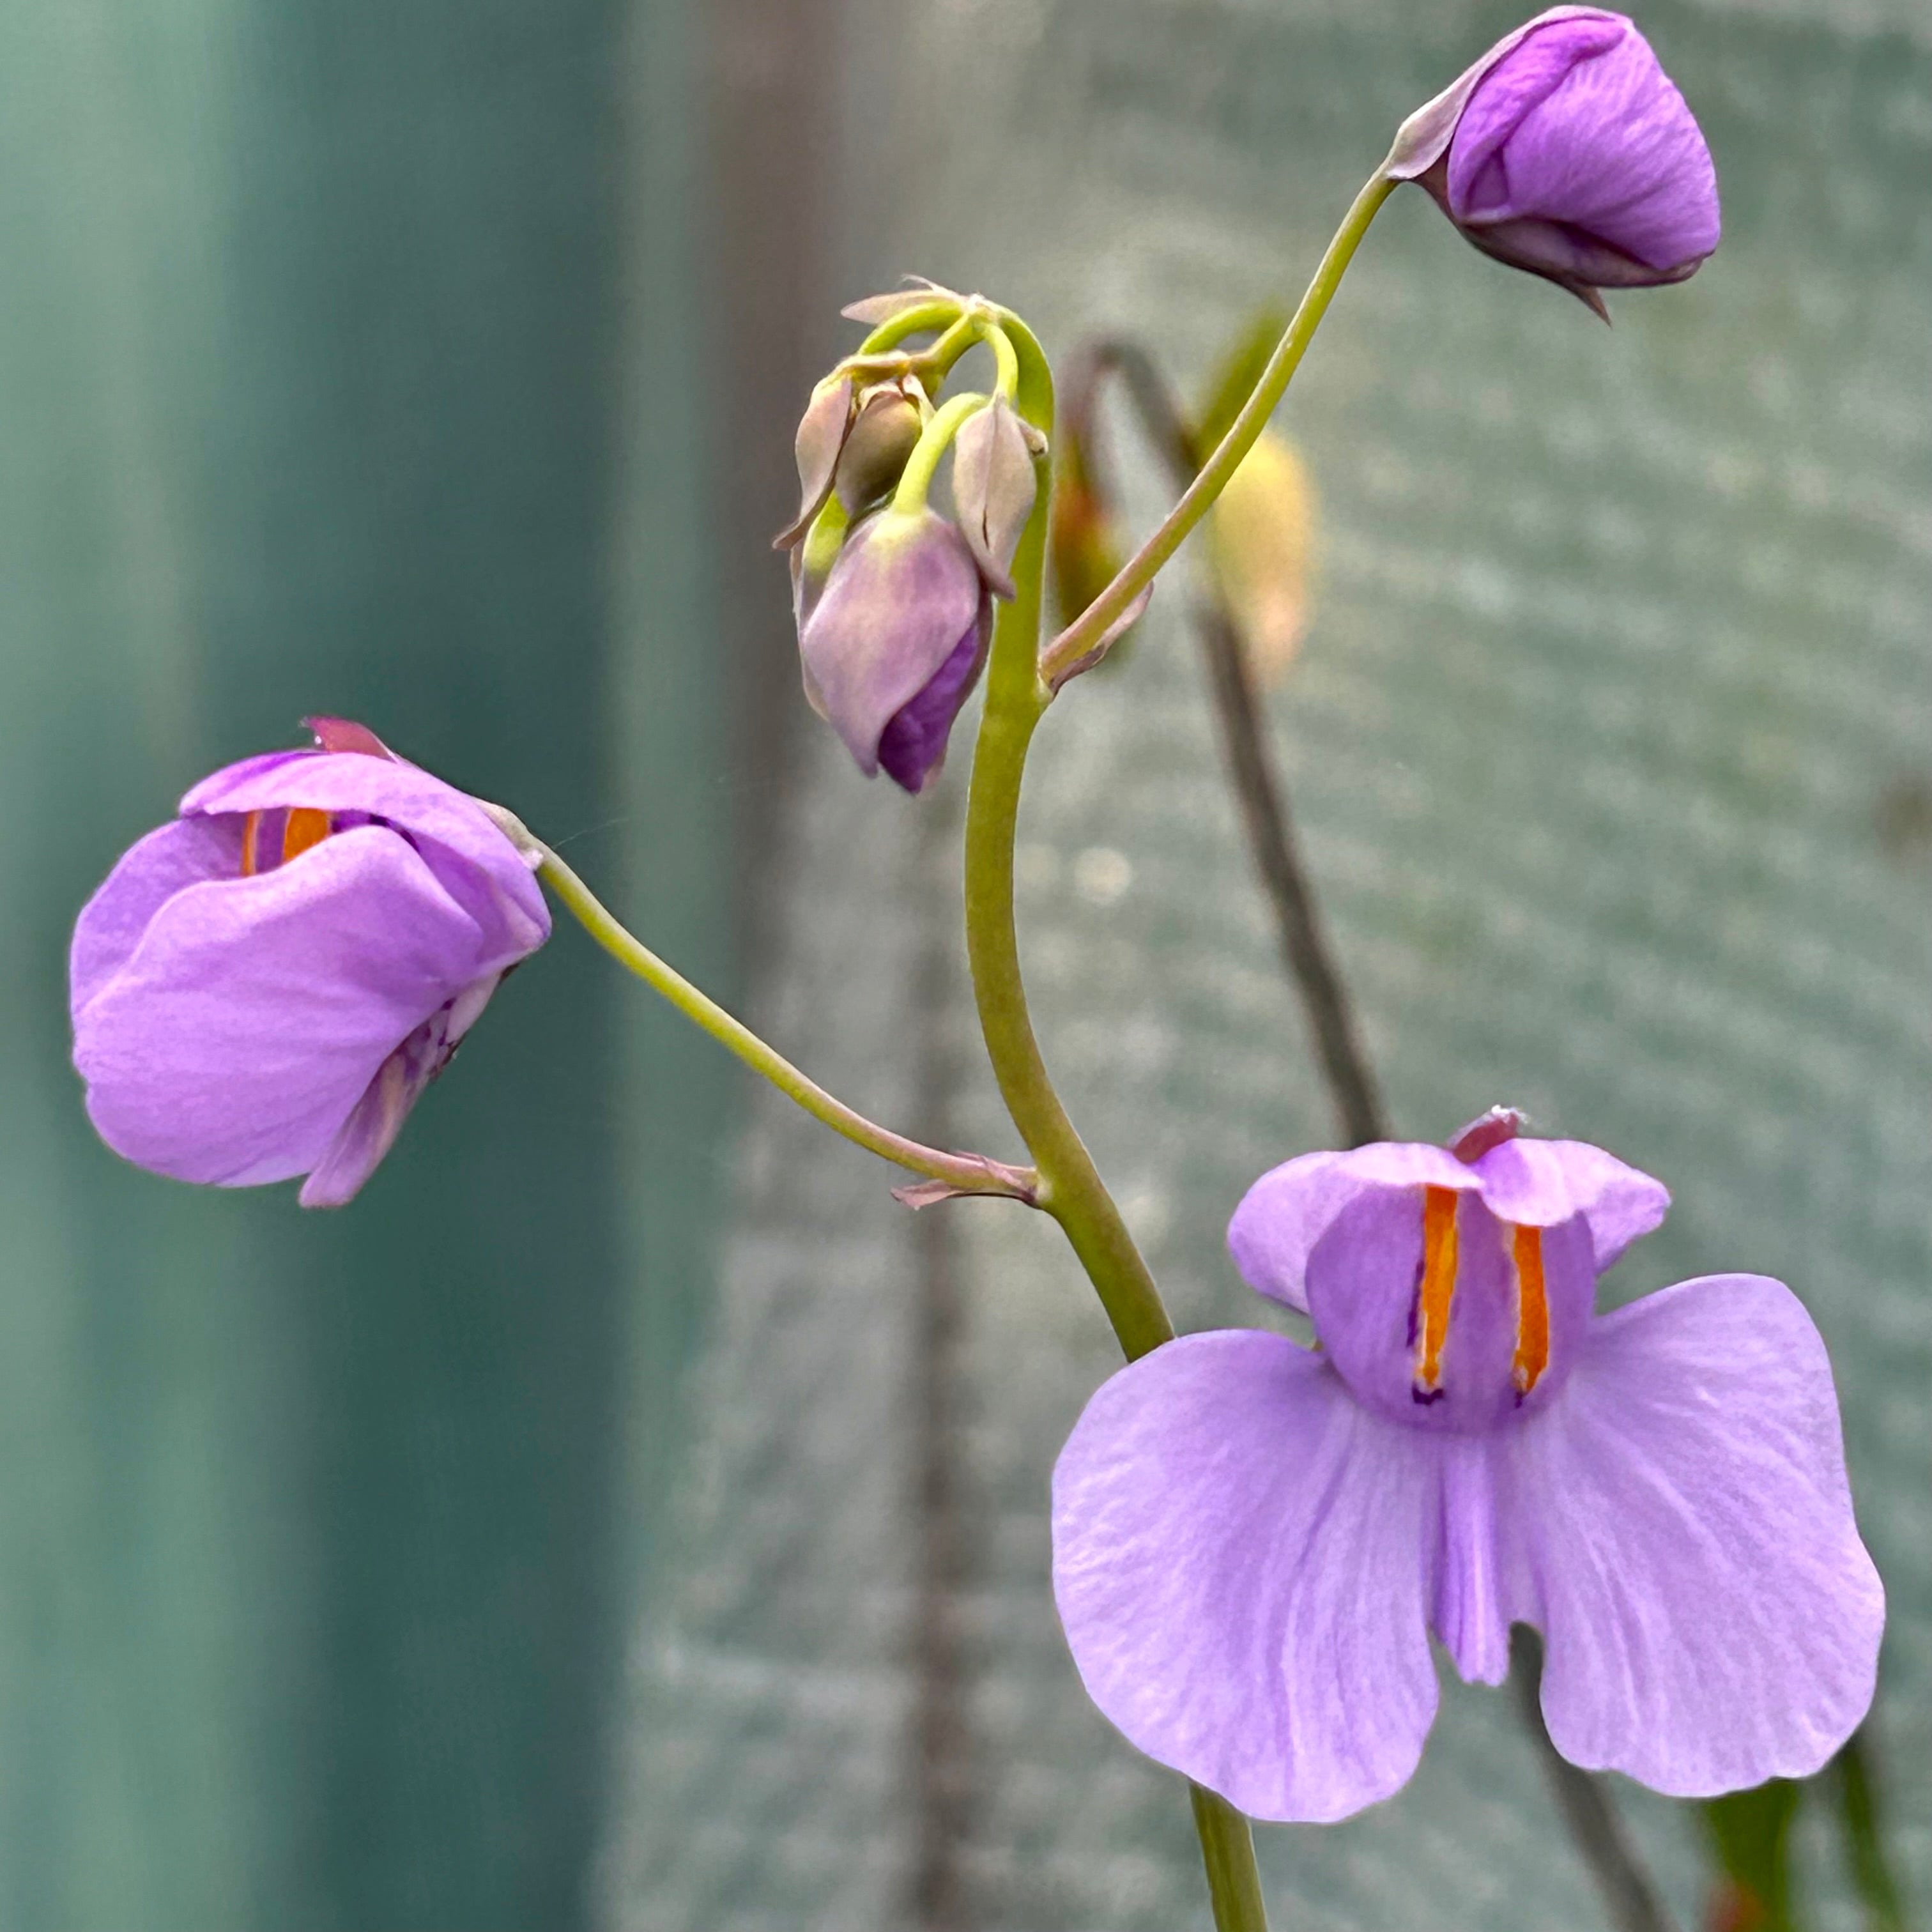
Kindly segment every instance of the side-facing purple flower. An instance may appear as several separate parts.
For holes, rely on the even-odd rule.
[[[1670,284],[1688,278],[1718,245],[1720,215],[1714,165],[1698,124],[1642,34],[1626,16],[1590,7],[1551,8],[1497,44],[1446,91],[1406,122],[1384,171],[1394,178],[1420,180],[1469,242],[1500,260],[1559,283],[1602,314],[1599,289]]]
[[[942,761],[950,728],[982,670],[991,632],[991,598],[972,551],[956,524],[928,508],[903,512],[888,506],[855,526],[803,619],[800,638],[806,692],[814,707],[832,723],[866,776],[882,769],[908,792],[917,793]]]
[[[1312,1318],[1319,1350],[1257,1330],[1190,1335],[1129,1365],[1096,1393],[1058,1460],[1053,1492],[1054,1585],[1076,1664],[1098,1706],[1139,1748],[1264,1819],[1330,1822],[1392,1793],[1414,1772],[1437,1705],[1432,1631],[1466,1681],[1502,1682],[1512,1622],[1544,1632],[1543,1714],[1557,1750],[1582,1767],[1616,1769],[1670,1795],[1701,1796],[1816,1771],[1851,1733],[1870,1702],[1883,1618],[1883,1591],[1853,1522],[1831,1370],[1817,1330],[1788,1288],[1761,1276],[1714,1276],[1680,1283],[1600,1317],[1592,1312],[1595,1279],[1666,1212],[1664,1187],[1590,1145],[1516,1138],[1516,1116],[1498,1109],[1444,1148],[1390,1143],[1294,1159],[1258,1180],[1232,1219],[1229,1246],[1250,1286]]]
[[[392,1146],[408,1112],[481,1013],[504,974],[549,937],[550,917],[529,862],[477,801],[389,752],[362,726],[318,718],[315,748],[263,754],[218,771],[186,794],[178,819],[148,835],[125,854],[78,917],[70,958],[74,1055],[93,1123],[110,1147],[137,1165],[185,1181],[244,1186],[307,1175],[303,1206],[338,1206],[353,1197]]]

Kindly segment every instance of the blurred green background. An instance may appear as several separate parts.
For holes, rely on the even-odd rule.
[[[92,1138],[66,1063],[64,945],[75,909],[116,854],[212,766],[286,741],[306,711],[362,716],[411,757],[515,806],[662,950],[858,1103],[1010,1152],[963,1025],[947,900],[958,774],[919,808],[861,785],[797,701],[781,568],[792,423],[844,298],[916,269],[1014,302],[1057,356],[1084,332],[1130,326],[1197,382],[1253,306],[1292,291],[1399,116],[1513,22],[1507,7],[1444,0],[95,0],[0,13],[0,1924],[1014,1930],[1198,1923],[1190,1840],[1173,1780],[1149,1772],[1080,1702],[1044,1590],[1046,1473],[1109,1354],[1065,1258],[1042,1229],[980,1209],[908,1224],[881,1172],[760,1102],[742,1119],[716,1052],[620,983],[572,932],[494,1005],[350,1212],[305,1216],[291,1190],[196,1194],[121,1166]],[[1274,718],[1372,1045],[1405,1129],[1438,1135],[1495,1099],[1602,1141],[1672,1183],[1681,1202],[1622,1293],[1707,1267],[1787,1274],[1824,1328],[1846,1394],[1849,1446],[1893,1618],[1876,1741],[1898,1857],[1932,1893],[1926,966],[1931,52],[1907,0],[1670,0],[1640,16],[1704,120],[1725,190],[1725,250],[1694,284],[1618,303],[1609,334],[1462,248],[1418,195],[1381,224],[1286,412],[1323,495],[1322,586],[1304,659]],[[1076,1109],[1187,1324],[1262,1319],[1220,1257],[1220,1228],[1245,1178],[1329,1131],[1222,792],[1178,580],[1164,589],[1135,660],[1043,734],[1021,884],[1029,966]],[[1282,1922],[1444,1928],[1592,1923],[1504,1700],[1460,1692],[1401,1799],[1334,1832],[1268,1832],[1262,1856]],[[1695,1819],[1624,1793],[1687,1922],[1708,1864]],[[1809,1923],[1859,1924],[1821,1808],[1800,1814]]]

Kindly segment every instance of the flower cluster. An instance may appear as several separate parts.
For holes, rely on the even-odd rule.
[[[814,708],[832,724],[867,777],[882,770],[904,790],[916,794],[941,766],[952,726],[982,670],[992,634],[993,599],[1012,597],[1012,564],[1035,500],[1045,440],[1018,416],[1006,393],[970,398],[935,416],[917,375],[910,370],[862,387],[850,372],[836,372],[816,390],[795,439],[801,498],[799,516],[777,542],[791,550],[794,606],[806,694]],[[946,517],[927,506],[932,465],[950,441],[953,515]],[[938,296],[960,316],[976,314],[979,304],[926,285],[910,299]]]

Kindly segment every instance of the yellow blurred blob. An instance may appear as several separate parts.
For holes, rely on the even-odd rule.
[[[1294,658],[1308,617],[1313,562],[1315,506],[1312,485],[1303,460],[1283,437],[1265,430],[1224,488],[1209,518],[1210,549],[1222,597],[1246,648],[1252,674],[1264,688],[1280,684]]]

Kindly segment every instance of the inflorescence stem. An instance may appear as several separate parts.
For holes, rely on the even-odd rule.
[[[1033,1173],[974,1154],[941,1152],[878,1126],[818,1086],[737,1019],[674,970],[623,927],[553,849],[533,840],[541,860],[538,875],[593,939],[616,960],[813,1117],[853,1142],[886,1160],[940,1184],[951,1193],[1004,1196],[1034,1204],[1036,1185]]]

